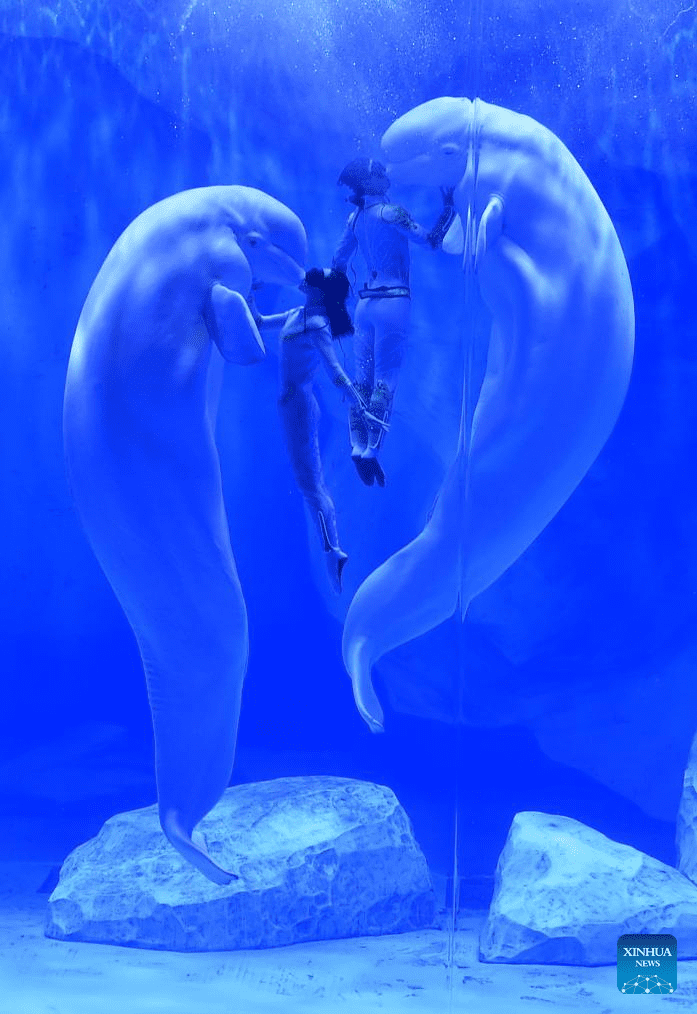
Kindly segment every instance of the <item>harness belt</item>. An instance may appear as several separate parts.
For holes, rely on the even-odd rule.
[[[359,297],[363,299],[368,298],[388,298],[405,297],[410,298],[410,289],[406,286],[383,286],[371,288],[366,285],[359,292]]]

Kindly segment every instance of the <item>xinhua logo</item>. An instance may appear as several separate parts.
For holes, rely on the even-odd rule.
[[[625,934],[618,939],[617,962],[617,980],[618,988],[622,993],[651,994],[673,993],[677,988],[677,942],[675,936],[668,934]]]

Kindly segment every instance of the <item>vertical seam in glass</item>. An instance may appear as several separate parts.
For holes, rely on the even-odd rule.
[[[465,318],[463,324],[463,336],[465,340],[460,428],[457,453],[461,475],[458,490],[461,526],[459,544],[458,575],[459,585],[458,608],[461,634],[457,639],[457,682],[455,728],[455,756],[452,891],[451,910],[448,922],[448,945],[447,949],[449,1014],[453,1014],[456,1000],[455,968],[455,950],[458,914],[460,909],[459,856],[460,834],[460,787],[464,717],[465,667],[464,625],[469,603],[466,592],[466,576],[465,557],[467,537],[466,529],[470,479],[470,454],[474,408],[474,344],[477,336],[475,291],[476,283],[474,276],[477,232],[476,195],[478,177],[481,124],[479,86],[481,57],[482,13],[481,0],[470,0],[468,24],[468,80],[464,80],[465,98],[471,96],[470,121],[467,127],[467,157],[465,173],[466,219],[463,223],[464,239],[463,265]]]

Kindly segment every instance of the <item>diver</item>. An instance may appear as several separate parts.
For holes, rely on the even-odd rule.
[[[355,385],[362,402],[367,405],[372,421],[360,408],[359,402],[351,406],[349,413],[351,455],[361,480],[367,485],[385,485],[385,476],[377,457],[386,427],[380,424],[389,422],[400,368],[409,328],[410,312],[409,268],[410,264],[409,240],[424,245],[433,250],[439,249],[455,215],[452,190],[443,190],[444,208],[434,228],[429,232],[416,222],[403,207],[388,202],[387,197],[390,182],[383,164],[368,158],[357,158],[345,166],[337,182],[353,191],[348,199],[357,206],[350,215],[332,261],[332,268],[344,272],[356,249],[360,250],[368,268],[368,279],[360,290],[354,317]]]
[[[334,384],[353,398],[357,415],[381,430],[389,425],[371,416],[365,403],[338,360],[332,340],[354,333],[345,304],[350,288],[346,274],[335,270],[311,268],[299,287],[306,297],[305,305],[265,317],[259,314],[251,297],[249,303],[259,331],[280,327],[279,344],[279,367],[280,393],[278,405],[294,474],[320,535],[332,584],[336,591],[341,591],[342,572],[348,558],[339,545],[335,506],[325,483],[319,447],[318,433],[320,410],[313,388],[313,381],[321,361]]]

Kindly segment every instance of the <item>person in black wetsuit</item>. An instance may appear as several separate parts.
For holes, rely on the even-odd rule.
[[[387,202],[389,180],[381,163],[368,158],[358,158],[349,163],[339,176],[338,184],[348,186],[352,192],[349,200],[357,206],[351,213],[334,255],[331,268],[345,272],[354,253],[359,250],[367,265],[369,278],[360,290],[354,320],[355,384],[360,397],[376,420],[389,421],[410,321],[409,242],[416,242],[434,250],[439,249],[455,215],[451,190],[444,192],[444,209],[434,228],[429,232],[416,222],[403,207]],[[385,476],[377,457],[385,428],[369,420],[356,404],[350,408],[349,423],[352,459],[363,483],[384,486]]]

